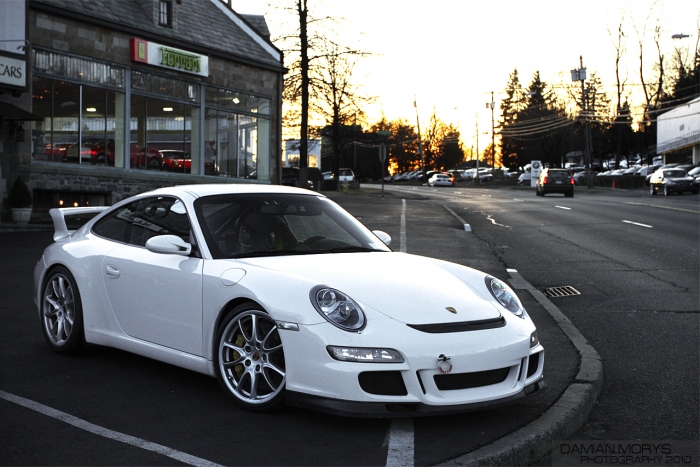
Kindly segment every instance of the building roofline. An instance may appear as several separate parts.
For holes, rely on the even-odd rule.
[[[29,9],[40,11],[71,19],[86,20],[93,21],[98,20],[100,26],[112,29],[132,35],[144,39],[168,43],[175,47],[181,48],[195,52],[199,52],[210,55],[267,70],[284,74],[288,71],[282,64],[282,52],[275,48],[279,54],[279,65],[259,61],[236,54],[208,47],[204,47],[200,44],[189,42],[158,34],[154,32],[136,28],[120,23],[111,21],[87,14],[83,14],[73,11],[68,11],[50,4],[45,3],[40,0],[29,0]],[[267,44],[267,47],[274,47],[257,34],[261,41]]]

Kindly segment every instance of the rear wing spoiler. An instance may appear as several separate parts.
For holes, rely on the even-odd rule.
[[[64,208],[56,208],[50,209],[49,213],[53,221],[54,227],[54,231],[53,240],[56,241],[67,237],[76,230],[68,230],[66,219],[72,217],[83,217],[87,219],[81,221],[83,225],[85,223],[90,219],[100,213],[109,208],[108,206],[101,206],[99,207],[86,207]]]

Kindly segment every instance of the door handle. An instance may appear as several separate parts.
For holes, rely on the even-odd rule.
[[[105,268],[105,272],[108,278],[109,277],[115,279],[120,277],[120,271],[118,267],[114,265],[108,264],[107,264]]]

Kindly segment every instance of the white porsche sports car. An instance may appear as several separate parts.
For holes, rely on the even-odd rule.
[[[450,262],[390,251],[390,236],[380,231],[372,232],[327,197],[308,190],[278,186],[221,184],[170,187],[140,194],[109,207],[52,209],[55,242],[46,248],[34,271],[35,299],[47,343],[57,353],[79,352],[85,343],[114,347],[216,377],[233,402],[246,409],[266,412],[286,404],[350,416],[411,416],[465,411],[512,402],[543,389],[544,350],[538,340],[536,328],[514,292],[504,282],[476,270]],[[70,216],[98,213],[74,232],[67,229]]]

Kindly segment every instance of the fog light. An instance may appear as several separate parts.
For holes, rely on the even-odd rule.
[[[332,358],[336,360],[348,362],[384,363],[402,363],[403,359],[399,353],[392,349],[366,348],[352,348],[331,346],[327,346],[327,350]]]
[[[532,348],[538,345],[539,343],[538,334],[537,336],[537,331],[535,331],[531,334],[530,339],[530,348]]]

